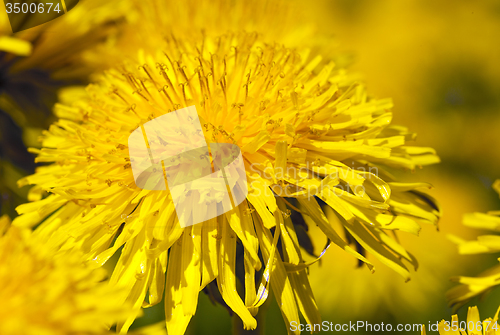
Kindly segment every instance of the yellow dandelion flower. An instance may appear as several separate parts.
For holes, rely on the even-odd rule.
[[[31,235],[31,231],[15,227],[9,227],[10,221],[6,215],[0,218],[0,298],[2,302],[0,306],[0,333],[4,335],[25,335],[110,334],[109,325],[125,319],[131,311],[131,305],[114,303],[122,298],[121,288],[113,287],[102,281],[107,273],[102,269],[96,270],[82,264],[80,255],[76,254],[57,255],[40,240]],[[165,332],[156,326],[143,330],[145,334],[161,334]]]
[[[496,265],[475,277],[458,276],[451,279],[461,284],[451,289],[447,292],[447,298],[450,304],[453,305],[455,310],[459,308],[472,298],[487,292],[493,288],[499,285],[500,275],[500,265]],[[483,235],[478,237],[476,241],[467,241],[452,235],[451,239],[458,244],[459,254],[468,254],[495,253],[500,251],[500,237],[497,235]],[[475,213],[465,214],[463,222],[465,226],[495,232],[500,229],[500,211],[491,211],[486,213]],[[500,196],[500,180],[496,180],[493,187]]]
[[[0,45],[0,189],[4,199],[0,212],[14,214],[14,208],[27,199],[24,191],[19,191],[12,181],[34,172],[33,158],[26,150],[25,144],[29,146],[37,146],[37,138],[55,119],[52,114],[52,108],[57,99],[57,91],[64,86],[88,83],[88,76],[102,65],[85,61],[84,54],[115,35],[117,26],[122,17],[131,13],[128,9],[128,2],[116,1],[105,1],[90,0],[81,2],[68,13],[45,24],[15,33],[11,29],[4,4],[0,2]],[[22,22],[31,22],[33,15],[20,12],[17,16],[23,16]]]
[[[443,320],[437,325],[437,329],[434,329],[434,325],[430,326],[431,330],[438,331],[440,335],[496,335],[500,334],[500,327],[498,324],[498,316],[500,309],[498,310],[493,318],[488,318],[482,321],[481,321],[478,309],[475,305],[474,307],[469,307],[467,315],[467,321],[459,321],[458,317],[455,313],[452,317],[451,321],[447,321]],[[421,335],[426,335],[426,330],[425,325],[423,325]]]
[[[99,83],[87,87],[87,97],[68,105],[56,105],[55,112],[61,118],[44,133],[42,150],[36,150],[37,162],[54,163],[39,168],[35,174],[20,181],[20,185],[34,184],[32,197],[40,200],[19,206],[15,226],[33,226],[42,222],[34,233],[54,248],[83,250],[87,258],[101,265],[121,249],[121,254],[110,281],[129,287],[128,299],[138,309],[160,302],[165,291],[166,324],[169,334],[183,334],[196,309],[199,291],[203,289],[222,296],[223,302],[241,318],[246,329],[257,327],[255,314],[272,290],[286,323],[299,322],[299,311],[310,324],[319,322],[319,313],[307,278],[306,269],[310,264],[300,246],[309,243],[303,229],[309,224],[318,225],[331,242],[373,268],[363,254],[367,251],[409,280],[409,271],[405,263],[417,266],[417,260],[391,236],[397,230],[418,234],[420,221],[436,224],[440,212],[432,199],[417,189],[429,187],[423,183],[396,183],[383,166],[411,169],[438,161],[433,149],[408,146],[404,144],[415,137],[404,128],[391,125],[391,100],[369,98],[364,87],[331,61],[320,67],[321,57],[309,57],[309,52],[261,42],[256,34],[242,32],[193,40],[167,36],[164,49],[154,53],[141,50],[136,61],[128,61],[106,72]],[[144,190],[135,185],[127,141],[132,132],[152,119],[192,105],[197,107],[205,138],[210,142],[235,144],[241,149],[248,182],[248,197],[235,209],[203,223],[182,228],[179,224],[170,192]],[[345,241],[338,234],[339,229],[348,231],[351,240]],[[242,277],[237,275],[237,264],[244,269]],[[121,329],[127,329],[134,318],[130,318]],[[40,192],[47,191],[49,195],[41,200]],[[239,293],[237,280],[243,284]]]

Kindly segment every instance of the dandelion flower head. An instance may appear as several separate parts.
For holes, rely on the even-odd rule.
[[[128,55],[124,61],[105,72],[98,82],[87,87],[85,97],[73,99],[73,103],[56,105],[55,112],[60,119],[44,133],[42,150],[34,149],[38,162],[49,163],[19,182],[34,185],[30,195],[33,202],[18,207],[19,216],[13,224],[25,227],[41,224],[34,233],[53,247],[68,250],[78,249],[99,266],[116,253],[121,253],[110,282],[128,287],[128,299],[137,310],[160,302],[165,291],[165,311],[168,334],[183,334],[197,307],[198,293],[202,290],[220,294],[225,304],[238,315],[247,330],[258,326],[254,315],[272,290],[286,323],[299,322],[299,311],[308,323],[318,323],[320,317],[307,277],[307,250],[301,247],[307,240],[307,224],[318,224],[328,240],[374,269],[365,256],[368,252],[409,280],[408,264],[417,267],[417,260],[399,244],[392,234],[397,230],[417,234],[422,222],[437,224],[439,211],[431,197],[422,192],[429,184],[396,182],[385,167],[411,169],[439,161],[433,149],[406,145],[415,138],[406,128],[392,125],[391,100],[370,98],[361,82],[327,58],[311,54],[309,50],[262,42],[257,33],[237,32],[180,39],[174,33],[163,37],[159,50],[140,49],[137,56]],[[128,136],[143,123],[192,104],[196,106],[207,142],[236,144],[242,151],[249,187],[247,199],[234,210],[209,221],[185,228],[179,227],[170,192],[142,190],[135,185],[128,150]],[[345,229],[353,239],[347,242],[339,236],[337,229]],[[119,327],[127,328],[133,321],[132,317]],[[237,274],[237,268],[244,268],[243,275]],[[242,283],[242,292],[238,293],[238,281]]]

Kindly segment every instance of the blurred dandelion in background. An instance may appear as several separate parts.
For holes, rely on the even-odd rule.
[[[455,277],[453,280],[461,284],[447,291],[447,298],[455,310],[462,306],[475,296],[488,293],[492,289],[499,284],[500,269],[499,264],[479,274],[477,277]],[[500,238],[496,235],[482,235],[473,241],[467,241],[455,236],[450,237],[458,246],[460,254],[469,254],[494,253],[500,251]],[[480,229],[492,232],[497,232],[500,228],[500,211],[491,211],[486,213],[474,213],[466,214],[463,221],[464,225],[477,229]],[[493,187],[500,196],[500,180],[496,180]]]
[[[12,34],[7,15],[0,15],[0,143],[0,190],[2,198],[0,213],[13,216],[15,207],[26,200],[27,192],[18,189],[14,181],[19,178],[34,171],[33,156],[27,152],[26,147],[39,147],[38,135],[55,120],[51,111],[57,99],[58,90],[63,87],[86,84],[91,73],[104,68],[104,64],[95,64],[84,60],[85,51],[95,48],[117,34],[117,26],[123,21],[126,14],[130,12],[124,2],[112,1],[105,5],[98,1],[84,1],[67,14],[48,23],[26,30]],[[24,17],[20,24],[29,24],[32,14],[20,14]],[[5,8],[2,3],[3,13]]]
[[[110,286],[104,281],[107,272],[102,269],[94,269],[82,263],[81,253],[66,254],[62,257],[57,256],[55,251],[31,234],[31,230],[10,227],[10,220],[4,215],[0,220],[0,298],[2,302],[0,309],[0,332],[5,335],[32,334],[97,334],[101,335],[115,333],[106,331],[110,325],[125,319],[132,310],[132,306],[128,304],[116,304],[122,294],[119,288]],[[158,335],[165,334],[161,327],[153,326],[134,333],[138,335]]]

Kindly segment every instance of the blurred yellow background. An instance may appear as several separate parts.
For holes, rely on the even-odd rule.
[[[309,17],[315,20],[321,31],[332,35],[339,44],[340,50],[353,55],[352,70],[361,72],[371,93],[377,97],[392,97],[394,101],[394,123],[405,125],[418,134],[417,145],[435,147],[443,163],[400,177],[429,181],[436,188],[430,193],[441,202],[443,213],[439,233],[431,227],[423,227],[419,238],[400,235],[405,246],[419,259],[420,267],[408,284],[381,264],[373,275],[366,268],[356,269],[356,262],[338,250],[330,250],[321,267],[331,269],[329,275],[316,266],[311,269],[312,284],[324,319],[335,322],[366,320],[371,322],[410,323],[434,323],[444,318],[450,321],[451,309],[447,307],[443,293],[454,284],[449,282],[449,277],[455,275],[475,275],[496,261],[495,256],[460,256],[446,235],[451,233],[471,240],[479,232],[463,227],[461,222],[464,212],[485,211],[500,208],[500,200],[490,186],[496,178],[500,178],[500,45],[500,1],[413,1],[326,0],[310,8]],[[483,301],[474,300],[471,304],[478,304],[482,317],[493,316],[500,302],[499,294],[492,294]],[[464,319],[466,308],[461,308],[459,315]]]

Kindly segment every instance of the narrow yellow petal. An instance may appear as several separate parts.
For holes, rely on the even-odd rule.
[[[468,308],[467,319],[468,326],[470,321],[471,325],[474,324],[474,328],[468,327],[469,332],[476,332],[480,333],[483,329],[475,329],[475,328],[478,323],[481,324],[481,321],[479,313],[477,306],[473,306]]]
[[[383,247],[383,245],[370,234],[363,225],[356,221],[350,224],[343,225],[347,230],[357,241],[364,248],[370,253],[376,257],[383,263],[404,277],[406,281],[410,280],[409,272],[405,265],[401,261],[401,260],[388,250]]]
[[[245,329],[255,329],[257,326],[257,322],[253,317],[237,293],[236,284],[235,268],[236,246],[236,234],[233,232],[224,216],[222,216],[222,238],[220,242],[219,255],[219,275],[217,281],[218,287],[223,299],[232,310],[240,317],[243,322]]]
[[[277,302],[282,314],[286,325],[289,325],[293,322],[300,323],[298,312],[297,304],[290,280],[287,275],[284,265],[279,254],[275,251],[273,259],[274,266],[272,267],[270,284]],[[256,226],[257,235],[258,235],[264,259],[270,259],[271,255],[272,246],[270,241],[273,240],[273,236],[269,230],[261,225],[260,221]],[[287,326],[288,334],[300,334],[299,330],[292,332],[290,328]],[[279,234],[277,229],[274,234]]]
[[[252,191],[248,194],[247,199],[257,211],[260,216],[262,217],[264,225],[268,228],[274,227],[275,220],[272,214],[277,209],[276,201],[274,195],[271,191],[268,186],[265,186],[264,182],[259,179],[250,182],[250,186]]]
[[[128,243],[124,247],[110,279],[110,285],[119,285],[127,288],[128,295],[126,299],[133,305],[135,313],[130,315],[126,321],[117,325],[118,332],[126,333],[136,317],[140,314],[148,286],[151,264],[151,260],[148,259],[145,253],[145,233],[137,235],[138,236]]]
[[[262,279],[257,293],[256,298],[252,305],[254,307],[258,307],[262,306],[267,299],[269,295],[271,275],[274,264],[275,257],[274,256],[279,238],[282,225],[280,223],[280,218],[275,212],[276,228],[275,233],[273,237],[272,242],[269,253],[269,257],[267,257],[267,263],[262,275]],[[263,224],[260,217],[254,213],[252,213],[255,222],[259,222]]]
[[[170,251],[165,288],[165,311],[167,331],[169,335],[184,335],[192,315],[187,315],[184,313],[182,300],[183,298],[183,292],[181,287],[182,275],[182,257],[183,245],[182,247],[183,238],[174,243]]]
[[[253,222],[249,221],[250,215],[246,201],[243,201],[240,205],[230,212],[224,213],[232,229],[236,234],[242,243],[245,249],[249,254],[252,258],[252,262],[256,270],[260,270],[261,264],[260,260],[257,253],[258,251],[258,245],[257,238],[255,234],[255,230],[253,226]]]
[[[217,252],[219,247],[218,229],[217,218],[214,218],[207,221],[202,224],[202,279],[200,289],[201,290],[218,276],[218,256]]]
[[[299,198],[298,200],[301,205],[301,209],[312,219],[332,242],[350,254],[367,264],[368,268],[372,271],[374,270],[374,266],[363,256],[350,247],[338,234],[332,226],[329,221],[327,217],[315,199],[303,199]],[[333,212],[330,214],[334,215]]]
[[[151,268],[150,278],[149,293],[149,304],[144,304],[143,307],[150,307],[162,301],[165,284],[165,268],[164,264],[166,265],[168,254],[167,252],[163,252],[154,262],[154,264]]]
[[[201,233],[202,225],[198,224],[185,229],[183,234],[182,251],[182,277],[181,281],[182,293],[182,300],[183,310],[185,315],[194,315],[196,311],[201,278],[201,271],[200,267],[201,263]]]
[[[294,291],[299,308],[307,323],[310,324],[317,324],[321,323],[321,318],[318,307],[315,300],[307,275],[306,271],[302,269],[302,271],[290,273],[288,275],[290,279],[291,285]]]
[[[18,56],[29,56],[32,51],[32,46],[30,42],[17,38],[9,36],[0,36],[0,50],[5,52],[14,54]]]
[[[289,278],[300,310],[305,319],[308,324],[317,324],[321,323],[321,319],[317,305],[305,270],[288,273]],[[297,257],[297,263],[302,260],[298,246],[298,239],[289,216],[284,219],[285,223],[284,227],[281,231],[281,237],[288,236],[288,245],[283,248],[285,252],[285,261],[294,264],[291,260],[293,257]],[[287,210],[286,205],[282,199],[277,200],[280,211]]]
[[[278,180],[283,180],[285,179],[287,170],[286,171],[287,165],[287,148],[288,146],[286,141],[277,141],[275,147],[275,160],[274,171],[275,179]]]
[[[249,253],[245,248],[244,253],[244,258],[245,280],[245,304],[249,309],[250,312],[254,317],[257,313],[259,308],[251,306],[256,299],[257,295],[255,284],[255,269],[253,265],[253,260]]]
[[[463,221],[463,225],[474,228],[491,230],[495,231],[500,229],[500,217],[477,212],[475,213],[469,213],[464,215]]]
[[[289,263],[297,265],[302,260],[301,258],[298,240],[295,233],[292,222],[288,214],[286,218],[283,218],[282,212],[286,214],[288,210],[285,204],[281,198],[277,198],[277,202],[279,209],[278,215],[282,217],[280,218],[281,232],[281,239],[284,252],[286,256],[284,260]]]

